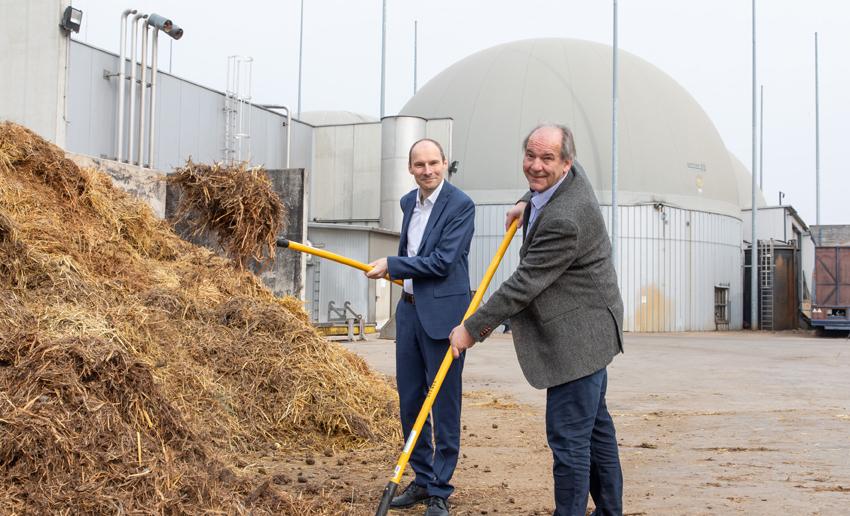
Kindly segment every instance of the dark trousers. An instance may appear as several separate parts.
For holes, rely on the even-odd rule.
[[[623,482],[614,425],[606,406],[607,370],[604,368],[588,376],[547,389],[546,423],[548,441],[554,457],[553,473],[556,505],[554,516],[585,516],[589,492],[597,508],[593,514],[599,516],[622,515],[622,490]]]
[[[465,354],[452,363],[432,408],[431,415],[426,421],[408,462],[416,474],[415,483],[428,489],[428,495],[448,498],[454,489],[450,482],[458,460],[460,437],[460,422],[462,387],[461,376]],[[409,435],[430,387],[450,345],[448,339],[434,340],[426,334],[413,305],[401,300],[398,305],[396,313],[396,373],[402,428],[405,440]]]

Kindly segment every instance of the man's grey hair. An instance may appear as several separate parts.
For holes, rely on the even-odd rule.
[[[527,149],[528,141],[533,133],[540,129],[547,128],[551,128],[559,130],[562,135],[562,142],[560,152],[560,156],[562,160],[567,160],[574,161],[576,154],[574,137],[571,130],[566,125],[551,123],[541,123],[531,130],[525,138],[522,147],[524,153]]]
[[[412,156],[414,148],[418,145],[423,142],[430,142],[434,144],[438,149],[440,153],[442,161],[446,162],[446,157],[443,148],[439,142],[433,139],[429,138],[422,138],[413,143],[409,149],[409,153],[408,166],[412,166]]]

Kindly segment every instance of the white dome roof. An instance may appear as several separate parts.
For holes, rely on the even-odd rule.
[[[299,120],[313,126],[346,125],[360,123],[369,123],[378,122],[378,119],[364,114],[341,110],[339,111],[318,110],[312,111],[302,112]]]
[[[736,178],[738,184],[739,202],[741,209],[750,209],[752,202],[751,192],[752,188],[752,177],[747,167],[735,156],[731,153],[729,153],[730,158]],[[756,193],[757,197],[756,201],[759,208],[766,206],[766,201],[760,188]]]
[[[536,39],[510,43],[487,49],[461,60],[431,79],[404,107],[399,114],[429,118],[450,117],[454,119],[452,159],[460,160],[459,172],[452,182],[467,191],[477,203],[511,203],[528,188],[521,171],[521,143],[528,131],[541,122],[565,123],[576,134],[577,158],[591,178],[601,203],[610,203],[611,163],[611,100],[612,48],[606,45],[573,39]],[[634,55],[621,51],[619,82],[619,203],[624,205],[658,202],[740,217],[738,185],[726,147],[710,119],[688,92],[661,70]]]

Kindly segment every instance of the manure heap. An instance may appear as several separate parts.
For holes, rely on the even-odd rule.
[[[307,499],[278,490],[264,476],[232,466],[271,452],[298,454],[307,449],[347,449],[398,440],[395,396],[389,385],[356,356],[317,335],[297,300],[276,298],[250,273],[208,250],[183,241],[145,205],[112,186],[110,177],[93,170],[79,168],[59,149],[21,126],[0,123],[0,513],[186,513],[325,514],[342,509],[329,499]]]

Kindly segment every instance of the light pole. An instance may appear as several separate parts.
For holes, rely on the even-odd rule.
[[[414,20],[414,43],[413,66],[413,94],[415,95],[417,91],[417,68],[418,46],[418,20]]]
[[[298,66],[298,78],[297,101],[297,115],[299,119],[301,118],[302,94],[302,69],[303,47],[303,30],[304,8],[304,0],[301,0],[300,19],[299,51]]]
[[[616,273],[619,279],[619,266],[618,253],[619,249],[618,240],[619,231],[618,224],[619,219],[618,214],[618,199],[617,195],[618,185],[618,140],[617,136],[618,100],[618,1],[613,0],[613,58],[612,81],[612,170],[611,193],[612,204],[611,221],[611,233],[612,259]]]
[[[756,151],[757,139],[756,81],[756,0],[752,0],[752,164],[751,173],[752,177],[751,188],[751,281],[750,318],[752,330],[757,330],[759,326],[758,319],[758,299],[759,295],[758,284],[758,274],[759,270],[758,263],[757,218],[757,190],[758,186],[756,177],[757,163],[757,155]]]
[[[764,88],[761,84],[759,99],[760,97],[759,134],[759,187],[764,193],[763,180],[763,130],[764,126],[763,122],[764,108]]]
[[[381,55],[381,74],[380,97],[380,117],[383,118],[385,114],[385,94],[386,72],[386,49],[387,9],[387,1],[383,0],[382,17],[382,32]]]
[[[820,159],[819,130],[819,81],[818,58],[818,35],[816,31],[814,35],[815,49],[815,135],[816,151],[815,155],[816,161],[815,167],[816,177],[816,224],[818,227],[818,240],[817,245],[820,245],[821,227],[821,223],[820,216],[821,212],[820,199]]]

